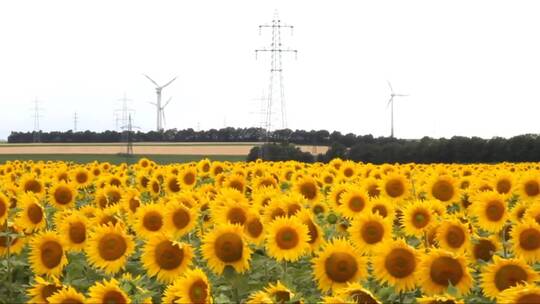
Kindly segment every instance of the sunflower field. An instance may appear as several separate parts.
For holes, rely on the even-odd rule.
[[[159,165],[148,159],[141,159],[134,165],[102,163],[79,164],[60,162],[10,162],[0,165],[0,303],[330,303],[540,303],[539,271],[540,267],[540,165],[536,163],[514,163],[458,165],[432,164],[373,165],[336,159],[327,164],[290,162],[219,162],[206,160],[181,164]]]

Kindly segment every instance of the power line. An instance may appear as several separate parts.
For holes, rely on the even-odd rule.
[[[124,91],[123,97],[117,100],[122,102],[121,108],[114,111],[121,114],[117,115],[115,119],[116,119],[116,128],[122,128],[122,126],[127,126],[129,117],[131,115],[135,112],[134,110],[128,107],[128,102],[132,101],[133,100],[127,98],[126,94]]]

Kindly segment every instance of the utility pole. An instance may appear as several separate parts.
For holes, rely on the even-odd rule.
[[[41,115],[40,113],[42,109],[39,106],[39,102],[37,98],[38,97],[36,97],[33,103],[34,103],[33,112],[34,112],[33,117],[34,121],[33,136],[33,143],[37,143],[41,141],[40,135],[41,135],[40,123],[40,119]]]
[[[283,129],[287,128],[286,108],[284,96],[282,57],[283,53],[294,53],[296,59],[298,51],[289,48],[285,48],[282,46],[281,35],[281,29],[284,28],[290,29],[292,34],[294,26],[283,24],[278,15],[276,10],[271,24],[259,25],[259,34],[261,34],[263,28],[271,29],[272,34],[272,38],[270,46],[255,50],[256,58],[259,52],[270,53],[271,62],[268,94],[266,108],[265,126],[266,132],[266,141],[268,141],[268,134],[272,128],[272,113],[274,106],[279,106],[281,114],[281,128]]]

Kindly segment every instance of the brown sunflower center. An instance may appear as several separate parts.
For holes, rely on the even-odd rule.
[[[293,248],[294,248],[298,245],[300,240],[297,232],[295,229],[288,227],[284,227],[279,230],[276,234],[275,240],[277,245],[280,249],[284,249],[287,250]]]
[[[393,179],[391,180],[390,180],[386,183],[385,188],[386,192],[390,197],[395,198],[399,197],[403,195],[405,191],[405,187],[400,179]]]
[[[313,209],[314,214],[319,214],[324,212],[324,207],[323,207],[320,205],[316,205]]]
[[[27,212],[27,214],[29,219],[33,224],[37,224],[41,222],[44,216],[42,208],[38,205],[34,203],[33,203],[28,207]]]
[[[123,256],[127,249],[127,243],[123,236],[119,234],[114,233],[110,233],[105,235],[99,240],[98,245],[98,251],[100,256],[105,260],[109,261],[113,261],[118,259]]]
[[[72,242],[76,244],[80,244],[84,242],[86,239],[86,227],[84,223],[80,222],[74,222],[69,224],[69,237],[71,241]]]
[[[540,186],[537,181],[531,180],[532,181],[527,181],[524,186],[524,190],[527,196],[531,197],[538,196],[536,195],[540,194]]]
[[[317,228],[311,219],[308,219],[304,224],[308,227],[308,231],[309,239],[308,243],[311,244],[315,243],[317,240],[319,236],[319,234]]]
[[[373,198],[376,197],[378,197],[380,195],[380,191],[378,185],[376,184],[372,184],[368,186],[367,191],[369,196]]]
[[[0,200],[0,217],[4,216],[5,212],[6,214],[7,208],[7,202],[5,202],[1,197]]]
[[[56,241],[50,240],[52,241],[47,241],[42,244],[40,248],[41,252],[41,261],[46,267],[50,269],[54,268],[59,265],[63,256],[63,249],[61,245]]]
[[[238,180],[231,180],[228,185],[229,187],[237,190],[241,192],[245,191],[244,190],[244,183],[242,181]]]
[[[359,212],[363,210],[365,206],[365,202],[363,198],[360,196],[354,196],[350,198],[348,205],[351,210],[355,212]]]
[[[133,214],[134,213],[135,213],[137,209],[140,205],[140,202],[138,198],[134,197],[129,200],[129,208]]]
[[[107,193],[108,205],[109,206],[116,204],[120,201],[121,197],[121,193],[115,190],[112,190]]]
[[[301,210],[302,207],[298,204],[297,203],[293,203],[288,206],[288,215],[290,216],[294,216],[297,212]]]
[[[484,261],[490,261],[496,249],[495,245],[490,241],[485,239],[481,239],[474,245],[473,252],[475,259],[475,260],[480,259]]]
[[[172,244],[172,242],[166,240],[159,243],[155,248],[154,255],[155,253],[155,261],[162,269],[169,270],[175,269],[180,266],[184,258],[184,253],[183,249],[179,248],[179,247]]]
[[[368,244],[373,244],[377,243],[381,241],[383,237],[385,232],[384,227],[382,224],[376,221],[369,221],[364,224],[361,229],[361,236],[364,241]]]
[[[173,214],[172,219],[173,223],[178,230],[182,229],[186,227],[190,222],[191,218],[189,212],[182,208],[176,210]]]
[[[183,176],[183,180],[186,185],[192,185],[196,182],[196,178],[194,174],[192,172],[188,172]]]
[[[180,191],[180,187],[177,178],[173,177],[175,178],[171,178],[168,183],[168,187],[171,192],[178,192]]]
[[[433,185],[431,190],[433,197],[434,197],[438,200],[445,202],[451,200],[454,195],[454,189],[453,185],[449,182],[445,180],[437,180]]]
[[[453,248],[459,248],[465,243],[466,237],[465,233],[461,227],[457,225],[452,225],[447,230],[445,238],[448,245]]]
[[[27,192],[40,193],[42,190],[42,186],[40,182],[32,179],[32,180],[27,181],[24,186],[24,191]]]
[[[215,253],[218,258],[222,261],[226,263],[230,263],[238,261],[242,258],[244,244],[242,238],[238,234],[231,232],[226,232],[216,238],[215,243]]]
[[[377,205],[372,208],[372,213],[374,214],[378,213],[380,215],[384,218],[386,218],[388,216],[388,212],[387,208],[383,205]]]
[[[69,188],[65,186],[61,186],[56,189],[54,193],[54,198],[57,203],[61,205],[65,205],[71,202],[73,198],[73,195],[70,189],[71,188]]]
[[[103,303],[106,304],[123,304],[127,303],[127,300],[124,295],[120,292],[116,290],[107,290],[103,296]]]
[[[505,179],[502,179],[497,182],[496,187],[497,192],[503,194],[509,193],[511,189],[511,183],[509,180]]]
[[[41,290],[41,294],[42,298],[47,302],[45,303],[49,303],[50,302],[46,299],[51,296],[58,291],[62,290],[62,287],[54,285],[55,284],[51,284],[44,286]]]
[[[190,303],[196,304],[200,304],[205,303],[208,296],[208,286],[203,280],[199,279],[198,280],[192,283],[189,289],[189,293]]]
[[[158,182],[154,181],[151,186],[152,187],[152,191],[157,194],[158,193],[160,192],[160,186]]]
[[[75,177],[76,181],[80,184],[83,184],[87,182],[88,180],[88,174],[85,172],[78,172]]]
[[[253,218],[246,223],[246,227],[248,232],[250,236],[256,238],[260,236],[263,231],[263,226],[261,222],[258,218]]]
[[[505,265],[500,268],[496,273],[494,278],[496,287],[500,291],[506,290],[508,288],[515,286],[519,283],[527,281],[528,277],[527,273],[521,266],[516,265],[508,264],[510,265]]]
[[[143,226],[148,230],[154,232],[160,230],[163,224],[163,219],[161,215],[161,214],[156,211],[148,211],[143,217]]]
[[[315,199],[317,196],[317,186],[313,183],[309,182],[305,182],[300,185],[300,192],[306,199],[311,200]]]
[[[358,265],[356,259],[351,254],[344,252],[333,252],[325,261],[325,272],[332,281],[340,283],[344,283],[354,278],[358,270]]]
[[[63,300],[62,301],[60,304],[85,304],[77,299],[71,298],[67,298]]]
[[[380,303],[369,294],[360,290],[357,290],[350,293],[350,295],[351,299],[357,304],[378,304]]]
[[[281,217],[286,216],[286,212],[283,209],[278,207],[279,208],[274,208],[271,213],[271,219],[273,220],[279,217]]]
[[[539,248],[540,246],[540,232],[536,229],[532,228],[528,228],[521,232],[519,236],[519,246],[523,249],[529,251],[535,250]]]
[[[516,300],[516,304],[529,304],[540,303],[540,293],[536,293],[532,292],[531,293],[523,295],[522,295]]]
[[[354,170],[351,168],[345,168],[343,171],[344,176],[349,177],[350,177],[354,174]]]
[[[485,213],[487,217],[490,221],[497,221],[501,220],[503,216],[505,211],[505,208],[504,203],[498,200],[493,200],[488,203],[486,207]]]
[[[113,215],[105,215],[101,218],[100,223],[101,225],[105,225],[105,226],[109,224],[116,225],[114,224],[118,223],[118,219]]]
[[[408,276],[412,274],[416,267],[416,260],[413,252],[409,250],[402,248],[395,248],[386,256],[385,261],[385,268],[392,276],[400,279]]]
[[[230,223],[243,225],[245,222],[247,218],[246,213],[243,208],[237,207],[233,207],[232,209],[231,207],[227,213],[227,218]]]
[[[426,210],[420,209],[421,210],[416,210],[413,214],[412,219],[412,223],[417,229],[421,229],[425,227],[429,224],[431,217],[430,213]]]
[[[449,281],[455,287],[461,280],[464,274],[461,264],[455,259],[450,257],[442,256],[437,258],[432,262],[430,272],[430,276],[432,281],[439,285],[444,286],[448,286]]]

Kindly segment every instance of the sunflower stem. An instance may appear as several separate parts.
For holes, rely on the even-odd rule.
[[[404,296],[403,291],[400,290],[399,293],[399,303],[402,304],[403,304],[404,300]]]
[[[7,220],[6,221],[6,228],[5,233],[7,234],[6,236],[7,256],[7,262],[6,266],[7,270],[7,280],[9,285],[8,292],[8,300],[11,300],[12,292],[12,282],[11,261],[11,255],[10,250],[11,240],[11,236],[8,225]]]
[[[503,249],[503,256],[506,260],[507,256],[506,239],[506,225],[504,225],[502,229],[501,236],[502,243]]]

